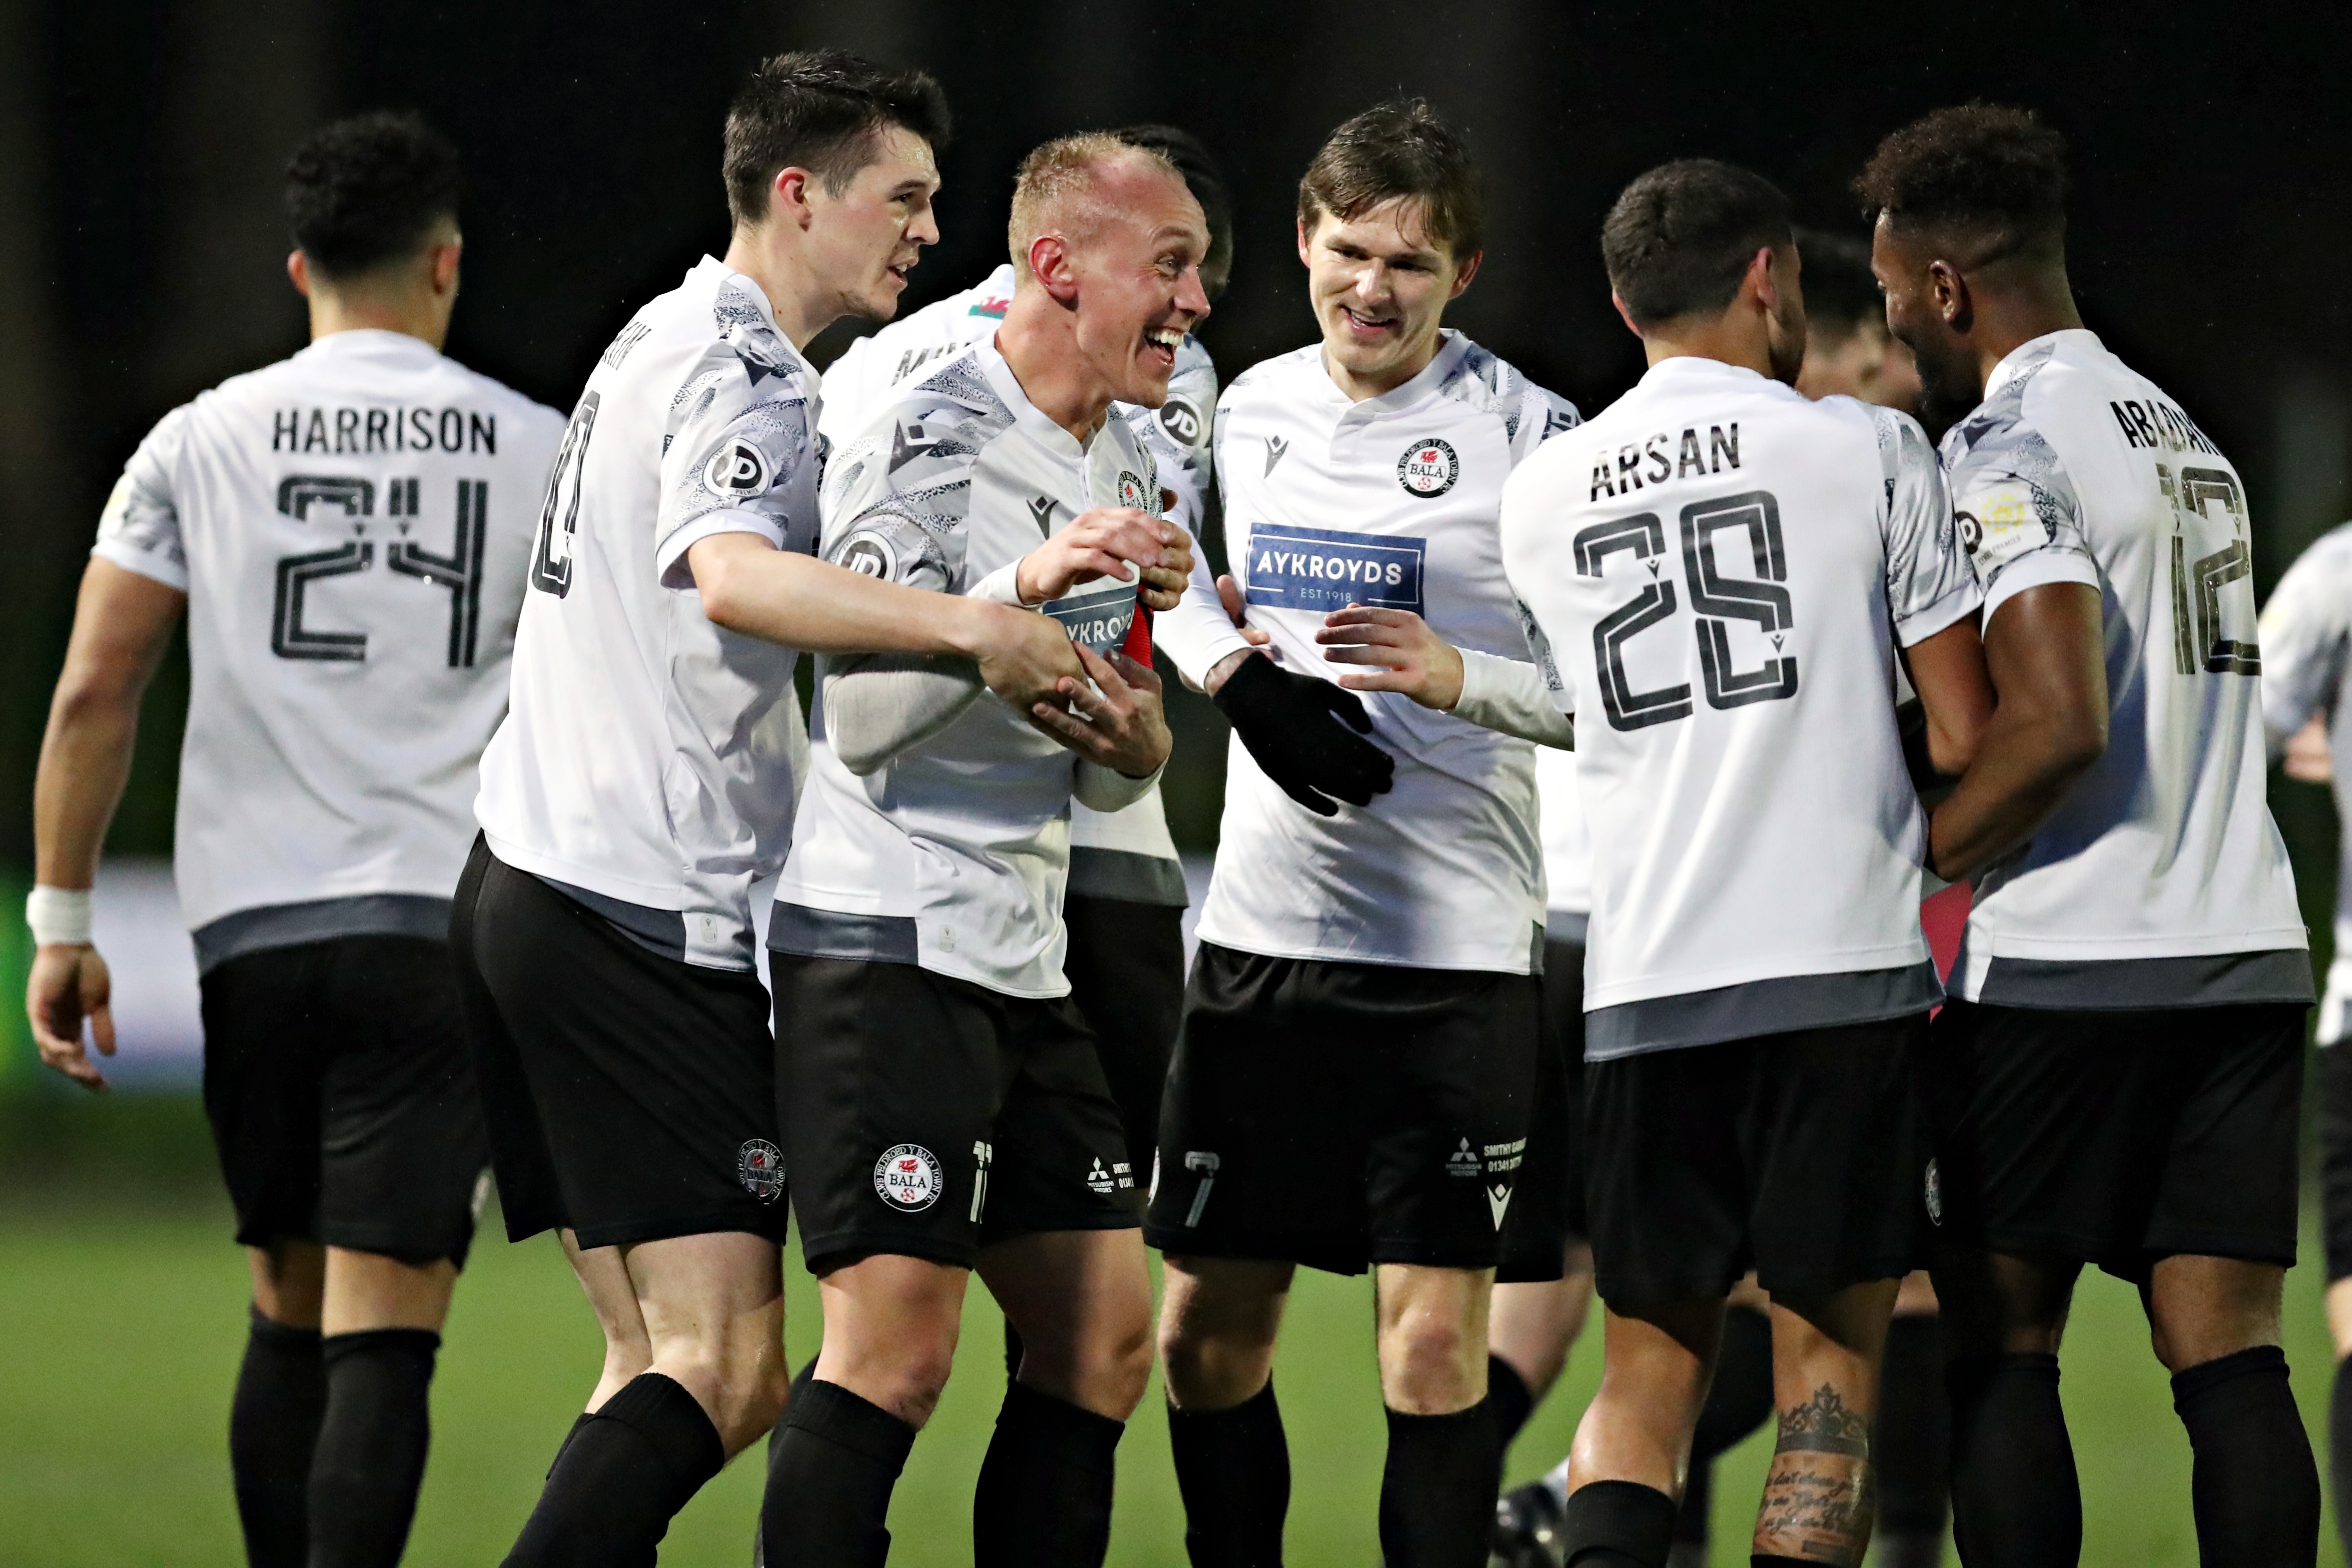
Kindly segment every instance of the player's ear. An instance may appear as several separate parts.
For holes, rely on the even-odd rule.
[[[1474,253],[1460,266],[1448,296],[1449,301],[1459,298],[1467,289],[1475,276],[1483,259],[1483,250]]]
[[[1950,262],[1939,259],[1929,263],[1927,270],[1927,298],[1940,320],[1954,331],[1966,332],[1971,330],[1973,322],[1972,300],[1965,275]]]
[[[1049,233],[1034,238],[1026,253],[1030,269],[1050,298],[1066,308],[1076,306],[1078,286],[1068,241],[1062,236]]]
[[[814,217],[810,196],[813,181],[809,171],[798,166],[787,166],[778,172],[772,183],[770,210],[771,218],[780,218],[804,231],[809,227]]]
[[[1296,225],[1297,255],[1303,265],[1309,262],[1309,239],[1307,227],[1304,217],[1297,220]]]
[[[311,291],[307,258],[299,248],[289,251],[286,263],[287,273],[295,290],[307,299]]]
[[[1638,338],[1643,335],[1641,329],[1620,294],[1612,289],[1611,295],[1611,300],[1621,319],[1631,332]]]
[[[1780,279],[1774,272],[1774,252],[1771,247],[1763,247],[1752,257],[1742,280],[1740,293],[1742,297],[1753,298],[1768,315],[1776,313],[1779,307]]]
[[[458,283],[463,240],[457,239],[434,246],[431,252],[431,282],[433,292],[437,296],[446,296],[456,293]]]

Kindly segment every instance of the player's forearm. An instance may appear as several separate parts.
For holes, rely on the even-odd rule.
[[[695,580],[709,620],[732,631],[816,653],[898,652],[980,658],[988,645],[989,617],[1015,612],[965,596],[936,593],[887,583],[794,552],[775,550],[746,535],[750,546],[708,551],[719,539],[700,541],[690,552]]]
[[[1930,819],[1930,868],[1948,880],[1959,881],[2026,841],[2056,811],[2079,778],[2096,763],[2105,746],[2105,726],[2087,715],[2066,710],[2028,710],[2013,705],[1996,711],[1984,735],[1974,763]]]
[[[1248,651],[1250,645],[1225,609],[1209,569],[1204,551],[1195,551],[1193,567],[1181,600],[1175,606],[1154,616],[1152,629],[1153,645],[1167,655],[1189,685],[1213,695],[1237,654]]]
[[[107,831],[127,783],[135,742],[141,692],[140,686],[73,679],[70,675],[58,684],[37,764],[34,798],[35,879],[38,885],[84,889],[91,886]]]
[[[1462,667],[1460,689],[1449,711],[1473,724],[1557,749],[1573,750],[1574,733],[1572,720],[1559,711],[1538,668],[1532,662],[1459,649]]]

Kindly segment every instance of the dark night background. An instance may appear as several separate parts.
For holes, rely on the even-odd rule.
[[[2021,102],[2051,116],[2075,145],[2073,272],[2087,322],[2189,409],[2250,479],[2263,589],[2308,541],[2352,509],[2352,310],[2340,282],[2352,233],[2352,22],[2323,7],[1815,6],[1793,20],[1789,8],[1346,3],[954,5],[879,0],[789,5],[488,0],[470,5],[307,0],[0,0],[0,521],[9,569],[0,576],[0,868],[26,868],[31,769],[93,521],[121,463],[157,416],[214,382],[299,348],[305,317],[283,274],[278,176],[289,150],[321,120],[365,108],[416,106],[458,140],[470,167],[465,284],[449,352],[543,401],[567,409],[593,357],[635,308],[727,237],[717,162],[722,109],[740,72],[764,52],[828,42],[936,72],[954,101],[960,132],[943,159],[942,240],[919,268],[908,308],[971,281],[1000,259],[1010,168],[1030,144],[1071,129],[1166,119],[1196,130],[1223,158],[1238,198],[1239,258],[1231,289],[1203,333],[1226,377],[1310,334],[1289,234],[1295,179],[1325,131],[1350,112],[1399,89],[1425,94],[1465,126],[1486,168],[1491,210],[1486,269],[1449,319],[1591,413],[1632,383],[1642,362],[1609,308],[1594,237],[1610,197],[1631,175],[1666,157],[1703,153],[1747,163],[1783,184],[1811,223],[1859,226],[1845,184],[1882,133],[1931,106],[1979,97]],[[151,697],[138,772],[111,841],[119,852],[166,849],[184,664],[175,659]],[[1195,704],[1173,799],[1186,839],[1211,832],[1223,751]],[[2281,786],[2281,816],[2316,871],[2333,830],[2319,791]],[[820,364],[845,340],[840,328],[815,345]]]

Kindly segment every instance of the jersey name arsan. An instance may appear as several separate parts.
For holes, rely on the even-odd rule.
[[[299,455],[367,455],[410,452],[470,453],[495,456],[499,447],[496,411],[452,406],[393,406],[345,405],[329,407],[295,405],[271,409],[270,451]]]
[[[1512,478],[1502,501],[1502,543],[1510,583],[1559,660],[1564,708],[1580,715],[1574,784],[1591,830],[1592,941],[1586,952],[1587,1058],[1592,1059],[1925,1011],[1939,994],[1916,921],[1926,823],[1904,765],[1895,720],[1895,645],[1910,646],[1974,614],[1980,600],[1931,448],[1907,417],[1838,396],[1814,403],[1752,371],[1706,359],[1664,360],[1602,416],[1553,441]]]
[[[973,287],[948,296],[852,342],[825,373],[821,429],[836,452],[865,433],[884,403],[971,343],[992,339],[1011,303],[1016,279],[1008,261]],[[1075,802],[1072,806],[1071,893],[1181,908],[1188,897],[1158,787],[1122,811],[1100,814]],[[1218,397],[1215,368],[1198,339],[1187,336],[1180,345],[1166,403],[1158,410],[1114,405],[1156,464],[1158,485],[1177,498],[1167,514],[1197,537],[1210,485],[1209,416]],[[1052,611],[1099,653],[1108,622],[1083,616],[1069,601]],[[1073,520],[1049,498],[1036,498],[1043,505],[1038,526],[1049,533]],[[1160,498],[1121,495],[1112,504],[1160,512]]]
[[[1985,402],[1947,434],[1942,449],[1954,503],[1985,591],[1988,623],[2019,592],[2053,584],[2082,584],[2100,592],[2107,689],[2114,705],[2107,748],[2032,841],[1981,875],[1951,987],[1969,1000],[2022,1006],[2099,1008],[2310,1000],[2307,943],[2284,845],[2268,812],[2261,707],[2263,672],[2252,584],[2252,531],[2243,486],[2231,462],[2174,403],[2083,329],[2034,338],[2008,355],[1989,377]]]
[[[984,692],[941,731],[864,777],[850,773],[816,727],[809,788],[770,922],[771,948],[812,956],[908,963],[1014,996],[1066,995],[1062,906],[1070,863],[1070,815],[1077,759],[992,693]],[[834,455],[824,483],[824,555],[838,563],[860,557],[892,582],[930,591],[1009,597],[1012,569],[1045,538],[1047,511],[1066,519],[1157,480],[1154,465],[1125,420],[1110,418],[1086,447],[1030,404],[1004,359],[984,340],[947,359],[878,410],[872,426]],[[1076,636],[1097,645],[1123,639],[1137,606],[1134,584],[1094,583],[1045,607]]]
[[[1349,667],[1328,662],[1314,639],[1327,614],[1352,604],[1413,611],[1455,646],[1524,662],[1530,656],[1518,610],[1503,578],[1496,511],[1504,480],[1547,437],[1574,426],[1575,410],[1459,333],[1448,332],[1428,368],[1386,395],[1354,403],[1331,382],[1317,344],[1259,364],[1234,383],[1219,404],[1214,441],[1229,552],[1255,626],[1268,633],[1286,669],[1332,679]],[[1263,773],[1237,739],[1231,746],[1220,855],[1199,930],[1204,941],[1273,956],[1526,974],[1532,968],[1535,931],[1545,920],[1532,745],[1391,694],[1365,694],[1372,737],[1398,763],[1391,791],[1327,820],[1297,805]],[[1223,613],[1202,556],[1182,605],[1156,621],[1159,642],[1194,681],[1244,643]]]
[[[705,613],[686,559],[694,543],[718,534],[750,533],[781,549],[813,549],[817,533],[814,374],[776,326],[759,285],[707,257],[674,289],[642,308],[594,366],[564,435],[529,556],[531,587],[519,629],[510,713],[485,755],[478,815],[493,854],[593,907],[641,944],[692,964],[747,971],[754,965],[750,883],[779,868],[788,847],[805,738],[793,689],[794,651],[716,626]]]
[[[231,380],[165,417],[132,457],[104,512],[94,554],[188,593],[192,686],[181,769],[176,856],[181,904],[205,968],[260,947],[372,931],[439,936],[471,837],[475,765],[505,709],[508,664],[533,525],[562,419],[402,333],[363,330],[330,334],[285,362]]]

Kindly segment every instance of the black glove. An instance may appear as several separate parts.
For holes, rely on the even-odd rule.
[[[1360,737],[1371,732],[1371,721],[1357,695],[1328,681],[1283,670],[1266,657],[1247,657],[1230,673],[1213,699],[1262,771],[1303,807],[1326,816],[1336,816],[1337,808],[1327,794],[1360,807],[1391,788],[1395,763],[1384,750]]]
[[[1915,788],[1925,805],[1932,808],[1949,796],[1957,784],[1957,776],[1941,773],[1936,769],[1930,757],[1927,721],[1923,703],[1915,697],[1897,705],[1896,716],[1905,763]]]

